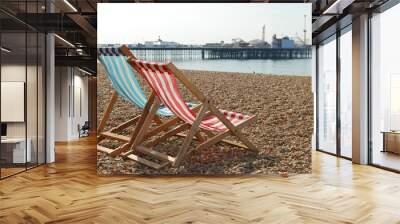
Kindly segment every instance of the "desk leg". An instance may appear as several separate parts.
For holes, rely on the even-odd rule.
[[[386,152],[386,134],[385,133],[381,133],[383,134],[383,148],[381,152]]]

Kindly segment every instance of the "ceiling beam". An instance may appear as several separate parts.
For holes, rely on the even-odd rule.
[[[312,31],[313,33],[318,31],[326,25],[324,24],[326,24],[336,16],[320,16],[320,18],[319,16],[315,22],[313,22],[312,27]]]
[[[82,67],[86,67],[94,71],[96,70],[97,62],[97,58],[89,56],[55,56],[55,65],[58,66],[71,66]]]
[[[86,38],[86,41],[92,46],[96,46],[97,32],[96,28],[95,28],[90,24],[86,18],[79,14],[77,14],[74,13],[66,15],[78,25],[80,26],[85,33],[89,38]]]
[[[323,14],[342,14],[344,10],[345,9],[352,4],[356,0],[337,0],[331,3],[323,12]]]

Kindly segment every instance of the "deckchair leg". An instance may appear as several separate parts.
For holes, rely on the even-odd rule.
[[[226,131],[218,134],[210,138],[206,141],[202,143],[195,148],[195,150],[201,150],[215,144],[219,142],[228,135],[229,135],[231,131],[229,130]]]
[[[110,132],[113,132],[120,131],[134,124],[139,120],[141,116],[139,115],[121,124],[114,128],[110,129]]]
[[[153,120],[154,120],[157,125],[161,125],[163,123],[158,115],[155,115]]]
[[[114,128],[113,128],[107,132],[103,132],[99,133],[97,140],[98,144],[100,142],[107,137],[116,139],[120,141],[124,141],[126,143],[122,145],[115,149],[111,149],[97,145],[98,150],[105,152],[110,155],[112,156],[116,156],[120,154],[129,149],[135,139],[136,136],[142,125],[145,118],[149,111],[151,106],[154,101],[154,94],[152,94],[149,99],[145,106],[144,111],[143,109],[142,115],[137,116],[129,121],[125,122]],[[112,133],[114,131],[118,131],[126,128],[130,126],[137,122],[136,128],[133,132],[130,137],[125,136]]]
[[[166,130],[172,126],[180,122],[182,120],[178,117],[176,117],[162,124],[146,133],[146,137],[152,136],[157,134],[161,132]]]
[[[169,128],[174,125],[181,122],[182,121],[181,118],[177,117],[174,118],[162,124],[146,133],[146,137],[152,136],[157,134],[168,129]],[[201,110],[201,105],[197,105],[197,106],[193,108],[194,113],[195,112],[199,111],[200,108]]]
[[[142,116],[144,117],[142,124],[141,124],[135,129],[135,133],[137,130],[137,135],[133,138],[132,137],[133,143],[130,147],[132,149],[122,155],[126,156],[134,152],[136,146],[137,146],[142,142],[145,137],[146,134],[157,111],[159,109],[160,103],[159,99],[154,96],[154,93],[150,98],[152,98],[150,102],[149,98],[149,101],[151,104],[150,112],[146,113],[144,112]],[[150,104],[145,107],[149,106],[150,108]]]
[[[179,166],[179,165],[182,160],[186,155],[191,142],[192,142],[194,135],[196,134],[200,124],[206,113],[208,108],[206,104],[203,104],[203,105],[199,113],[197,114],[196,119],[192,125],[190,131],[185,139],[183,144],[177,155],[175,160],[172,166],[175,167]]]
[[[189,129],[187,128],[191,126],[190,125],[186,123],[185,123],[178,126],[177,127],[170,130],[160,137],[146,144],[147,147],[151,147],[158,144],[163,141],[169,138],[186,129]]]
[[[97,131],[97,133],[99,133],[103,130],[106,123],[112,110],[112,109],[118,98],[118,95],[116,91],[115,90],[112,94],[110,101],[107,107],[99,124]]]
[[[237,147],[244,148],[244,149],[248,149],[250,148],[242,143],[239,143],[234,141],[225,139],[221,139],[220,141],[227,144]],[[216,135],[208,131],[202,130],[207,135],[207,139],[202,140],[204,141],[199,141],[200,143],[204,143],[208,141],[212,138],[216,136]],[[187,135],[180,133],[177,134],[177,136],[182,137],[186,137]],[[197,136],[195,139],[196,140],[198,140]]]
[[[250,123],[255,120],[256,117],[253,117],[240,124],[235,128],[236,130],[233,134],[238,137],[241,142],[243,142],[243,144],[247,146],[247,148],[253,151],[258,152],[258,150],[255,145],[248,140],[248,139],[241,131],[242,128]],[[229,141],[228,144],[230,144]]]
[[[136,127],[131,135],[131,137],[129,143],[128,142],[128,147],[135,143],[134,142],[144,123],[154,103],[155,99],[155,95],[152,93],[149,98],[145,106],[138,122],[137,123]]]
[[[132,125],[137,122],[140,118],[140,115],[135,117],[134,118],[127,121],[123,123],[118,126],[113,128],[106,132],[111,133],[115,132],[120,131]],[[104,132],[101,133],[98,133],[97,139],[97,143],[99,143],[103,140],[106,139],[106,136],[101,134],[104,133]]]
[[[196,132],[195,136],[198,141],[200,142],[204,142],[205,140],[205,139],[201,134],[199,131],[197,132]]]
[[[233,134],[238,137],[240,141],[242,141],[248,148],[249,149],[253,151],[258,152],[258,150],[243,134],[240,130],[237,131]]]

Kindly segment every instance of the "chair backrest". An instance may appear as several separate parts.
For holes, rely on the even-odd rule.
[[[172,112],[186,122],[193,123],[195,119],[195,115],[193,111],[187,106],[178,88],[175,76],[174,75],[169,68],[167,64],[159,63],[155,63],[132,59],[129,61],[133,67],[134,66],[137,71],[140,71],[140,73],[145,79],[149,85],[160,99],[164,105],[168,107]]]
[[[149,85],[165,106],[169,108],[173,113],[184,121],[190,124],[193,124],[196,118],[195,114],[185,103],[178,87],[175,75],[179,75],[173,72],[172,67],[175,71],[177,69],[171,64],[167,64],[148,62],[134,59],[130,59],[129,62],[145,79]],[[221,131],[226,130],[225,125],[219,121],[219,119],[215,116],[208,116],[202,120],[199,126],[204,129],[213,131],[217,130]],[[179,80],[185,81],[184,86],[195,95],[200,98],[204,98],[200,91],[189,82],[182,74],[178,74],[182,76]]]
[[[82,130],[86,130],[90,129],[90,125],[89,121],[85,121],[85,122],[82,126]]]
[[[139,83],[136,78],[134,73],[132,69],[127,62],[127,59],[118,48],[98,48],[98,57],[100,61],[103,65],[106,71],[107,76],[111,82],[113,87],[121,97],[135,105],[143,109],[147,101],[147,99]]]
[[[141,87],[131,66],[127,62],[127,58],[119,48],[98,48],[98,57],[100,61],[103,65],[106,71],[106,74],[113,86],[113,87],[122,98],[143,109],[147,102],[147,98],[144,93]],[[169,109],[164,107],[165,108],[160,108],[157,112],[157,114],[162,116],[169,117],[174,115]]]

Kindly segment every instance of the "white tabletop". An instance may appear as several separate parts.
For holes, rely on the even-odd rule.
[[[25,141],[25,138],[7,138],[3,139],[2,137],[1,142],[2,143],[20,143]],[[28,140],[29,142],[29,139]]]

